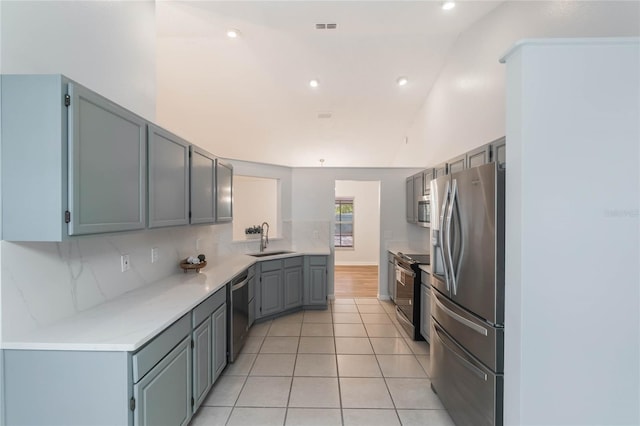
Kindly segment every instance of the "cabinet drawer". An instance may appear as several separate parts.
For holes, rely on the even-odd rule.
[[[207,318],[210,317],[217,308],[226,302],[226,290],[227,286],[225,285],[215,293],[197,306],[192,312],[192,317],[193,319],[192,324],[194,328]]]
[[[284,267],[287,268],[299,266],[302,266],[303,262],[303,257],[299,256],[300,257],[286,258],[284,260]]]
[[[146,374],[166,355],[181,341],[191,333],[190,315],[186,314],[160,334],[132,356],[133,370],[133,380],[135,384]]]
[[[261,262],[261,271],[264,272],[272,271],[281,269],[282,267],[282,260],[269,260],[271,261],[267,261]]]
[[[322,266],[327,264],[327,257],[325,256],[310,256],[308,257],[309,261],[309,265],[314,266]]]

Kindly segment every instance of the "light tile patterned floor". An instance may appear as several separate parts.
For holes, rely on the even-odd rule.
[[[243,425],[248,426],[286,425],[395,426],[450,426],[454,425],[438,398],[431,390],[428,372],[429,348],[426,342],[416,342],[409,339],[398,323],[391,303],[371,298],[335,299],[326,311],[303,311],[254,325],[242,351],[235,363],[228,366],[191,422],[191,426]]]

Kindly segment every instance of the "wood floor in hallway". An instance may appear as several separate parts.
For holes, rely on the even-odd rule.
[[[347,297],[377,297],[378,289],[378,265],[369,266],[351,265],[335,265],[334,276],[335,294],[336,298]]]

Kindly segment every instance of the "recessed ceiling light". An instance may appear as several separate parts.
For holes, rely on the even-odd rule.
[[[319,85],[319,81],[317,79],[313,79],[309,81],[309,83],[310,87],[315,88],[317,88]]]
[[[450,10],[454,8],[455,6],[455,2],[451,1],[444,1],[442,5],[442,9],[445,10]]]
[[[408,84],[408,80],[407,77],[399,77],[396,81],[399,87],[400,86],[404,86]]]
[[[240,33],[240,31],[236,29],[229,29],[226,34],[228,38],[235,38],[239,37]]]

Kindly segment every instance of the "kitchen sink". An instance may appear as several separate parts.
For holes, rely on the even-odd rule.
[[[262,257],[278,255],[294,253],[293,251],[274,251],[270,252],[264,252],[252,254],[250,254],[250,256],[257,257]]]

